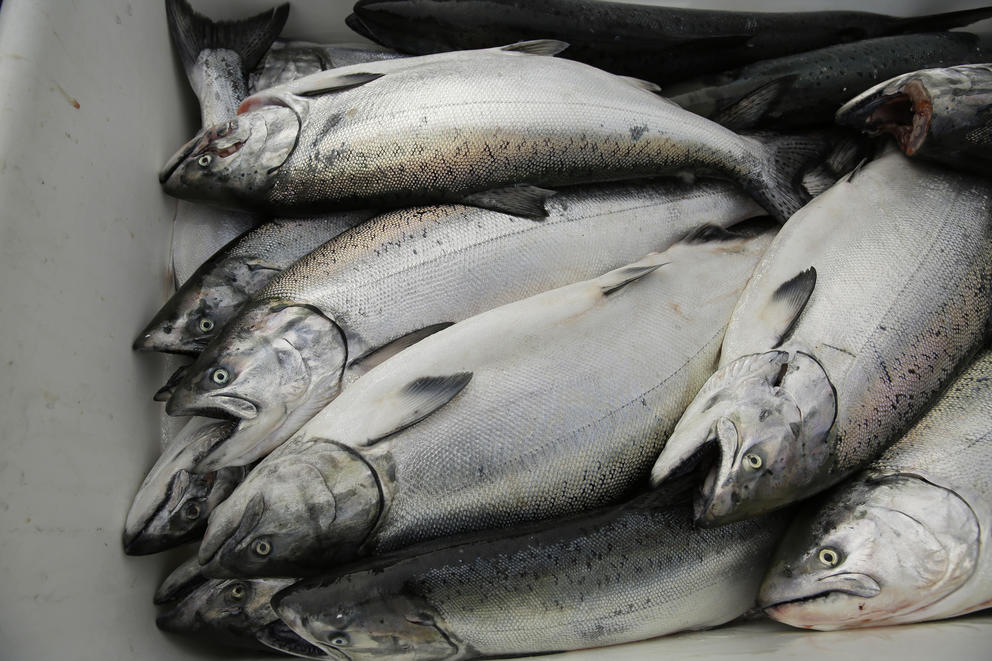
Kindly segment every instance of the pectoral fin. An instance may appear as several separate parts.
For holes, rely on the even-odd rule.
[[[461,372],[450,375],[421,377],[407,384],[399,390],[384,397],[377,409],[382,413],[373,418],[365,431],[366,445],[371,445],[424,419],[445,405],[464,389],[472,378],[472,372]]]
[[[668,263],[663,253],[654,253],[637,262],[617,269],[605,274],[598,279],[602,295],[607,296],[616,292],[627,285],[653,272]]]
[[[770,109],[790,90],[798,75],[790,75],[775,79],[757,87],[735,102],[723,107],[714,114],[711,119],[729,129],[737,131],[753,128],[766,118]]]
[[[278,105],[290,107],[299,114],[298,105],[292,101],[292,97],[312,97],[355,88],[381,78],[386,74],[379,72],[359,72],[341,73],[335,68],[306,76],[297,80],[248,96],[239,107],[237,113],[242,114],[269,105]]]
[[[355,359],[349,366],[349,378],[354,379],[359,377],[393,356],[423,339],[452,325],[454,322],[444,322],[419,329],[402,336]]]
[[[781,346],[790,336],[815,287],[817,273],[814,267],[809,267],[778,287],[757,314],[746,320],[738,330],[744,337],[756,338],[752,346],[760,346],[772,349]]]
[[[553,56],[558,54],[565,50],[569,45],[568,43],[560,40],[548,39],[538,39],[518,42],[501,47],[499,50],[510,52],[516,52],[534,55],[545,56]]]

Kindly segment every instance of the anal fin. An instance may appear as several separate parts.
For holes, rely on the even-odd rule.
[[[527,184],[517,184],[510,186],[497,188],[470,194],[460,199],[463,204],[489,209],[503,213],[537,220],[548,217],[548,212],[545,205],[548,199],[555,195],[556,191]]]

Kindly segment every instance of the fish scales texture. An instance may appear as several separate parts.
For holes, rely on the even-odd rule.
[[[370,462],[388,476],[382,487],[392,493],[372,539],[376,552],[455,532],[492,528],[579,511],[621,500],[639,487],[684,407],[712,371],[728,315],[768,237],[762,237],[730,253],[718,242],[705,248],[677,245],[671,250],[672,262],[592,309],[506,347],[501,360],[474,368],[471,384],[456,399],[421,422],[367,451]],[[617,338],[617,345],[604,346],[603,337]]]
[[[333,318],[347,336],[350,359],[415,330],[441,323],[458,321],[491,308],[601,273],[642,256],[646,250],[665,248],[704,221],[726,226],[762,211],[731,183],[702,180],[693,185],[661,181],[642,183],[576,187],[564,189],[546,203],[550,215],[540,222],[475,207],[452,205],[414,208],[386,213],[337,237],[294,265],[257,295],[314,305]]]
[[[456,637],[483,655],[576,649],[638,640],[677,631],[715,626],[737,617],[752,606],[764,565],[754,560],[768,555],[779,535],[782,523],[765,517],[714,530],[694,528],[687,508],[670,510],[626,512],[602,527],[583,526],[572,536],[547,541],[539,534],[528,544],[506,544],[504,552],[461,557],[424,570],[410,581],[411,587],[435,607]]]
[[[837,391],[838,417],[830,433],[836,440],[837,455],[834,468],[837,479],[875,456],[918,416],[988,333],[992,271],[992,222],[989,215],[992,187],[983,181],[933,167],[921,167],[896,152],[861,169],[850,182],[839,182],[827,200],[811,203],[806,221],[785,227],[756,270],[754,281],[767,283],[752,289],[754,301],[810,264],[817,268],[817,285],[783,350],[813,351]],[[770,348],[753,346],[734,331],[737,312],[728,330],[722,362]],[[738,308],[741,318],[754,313],[743,298]],[[839,211],[813,216],[813,208],[824,209],[835,203]]]
[[[549,57],[480,52],[462,62],[450,60],[391,72],[382,80],[312,101],[309,119],[301,130],[297,149],[276,176],[270,199],[288,205],[325,197],[384,197],[392,200],[423,199],[428,193],[450,198],[450,192],[478,190],[477,180],[492,182],[491,187],[523,181],[552,185],[601,178],[603,168],[617,169],[612,178],[678,170],[689,154],[721,172],[728,169],[717,160],[728,153],[743,174],[744,149],[728,137],[707,135],[679,121],[673,107],[650,93],[607,75],[568,75],[575,64]],[[654,137],[653,122],[670,127],[690,144],[681,147],[663,133]],[[641,127],[645,136],[638,140],[627,139]]]

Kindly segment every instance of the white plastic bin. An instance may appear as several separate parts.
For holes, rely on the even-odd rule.
[[[175,202],[162,194],[156,176],[161,164],[197,129],[198,113],[177,58],[171,53],[162,0],[5,0],[0,13],[0,414],[0,659],[12,661],[251,658],[157,631],[152,592],[185,552],[137,558],[124,556],[119,538],[130,499],[158,451],[160,405],[150,399],[166,376],[160,356],[131,353],[131,341],[169,294],[168,255]],[[573,653],[569,659],[739,659],[758,656],[777,659],[992,659],[992,615],[978,615],[943,623],[834,634],[795,631],[771,622],[758,622],[613,648]],[[848,8],[906,14],[975,7],[983,2],[871,0],[765,0],[692,2],[668,0],[667,4],[755,9]],[[343,25],[352,0],[295,0],[285,34],[317,41],[358,40]],[[192,0],[195,7],[215,18],[245,16],[276,4],[276,0]]]

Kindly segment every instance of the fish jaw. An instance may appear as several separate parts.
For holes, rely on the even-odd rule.
[[[260,463],[245,482],[225,501],[219,505],[210,519],[199,553],[204,575],[219,578],[242,576],[302,576],[325,568],[333,562],[351,559],[376,523],[382,507],[382,493],[372,468],[353,450],[328,441],[312,441],[287,447]]]
[[[350,661],[347,657],[320,648],[298,635],[293,628],[280,619],[276,619],[258,632],[257,638],[260,642],[271,649],[294,656],[309,659],[337,659],[341,661]]]
[[[838,123],[874,133],[890,133],[904,152],[911,157],[922,149],[929,134],[933,111],[932,99],[923,82],[912,73],[884,85],[882,89],[874,88],[848,102],[837,111],[836,118]]]
[[[835,395],[821,366],[807,354],[800,352],[771,351],[742,357],[723,366],[707,381],[676,426],[652,471],[651,481],[654,486],[690,471],[716,454],[719,458],[709,466],[694,505],[697,525],[712,527],[760,515],[783,507],[824,487],[823,476],[829,465],[830,453],[824,451],[827,432],[832,425],[836,408]]]

